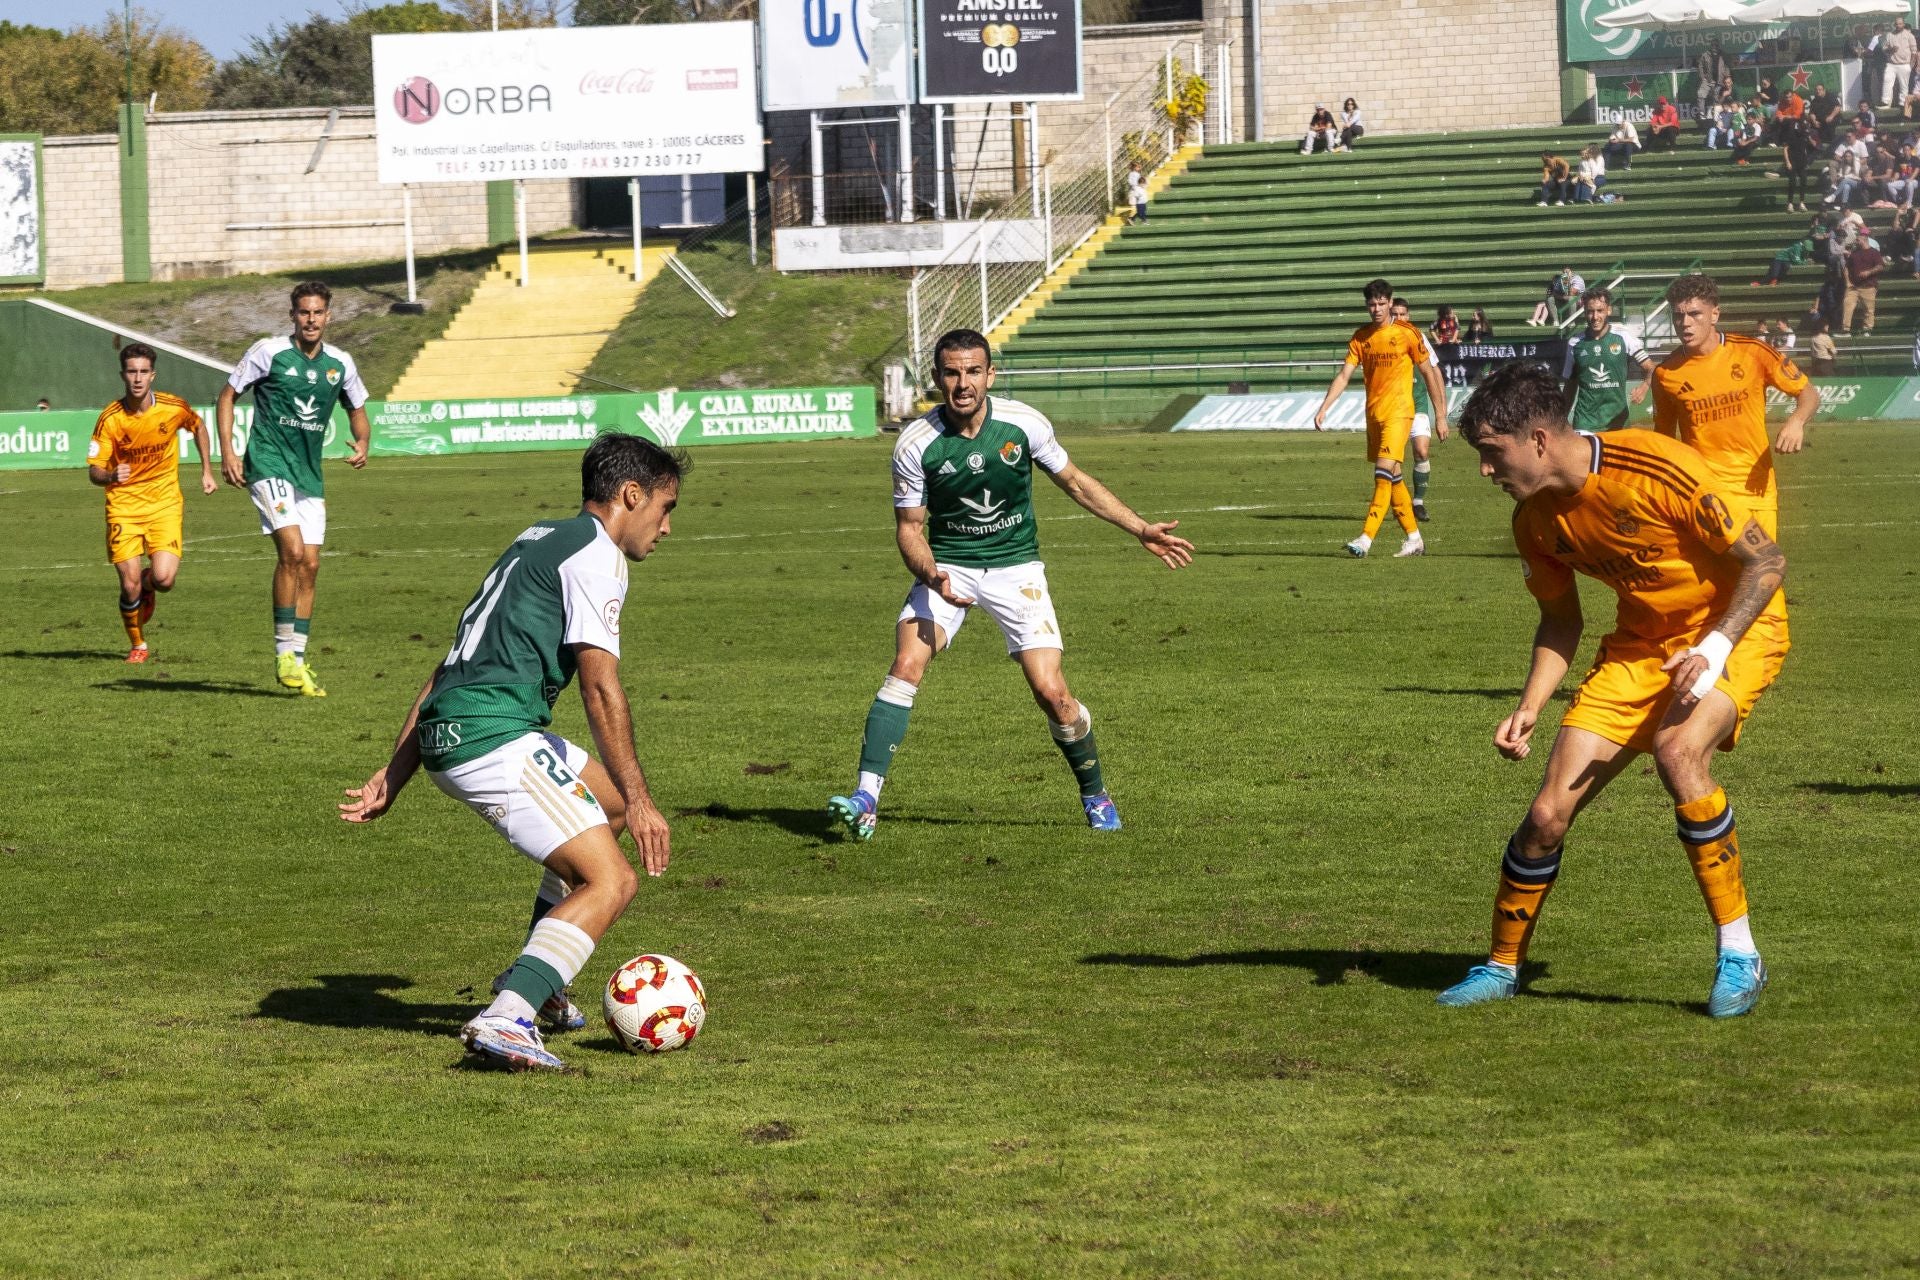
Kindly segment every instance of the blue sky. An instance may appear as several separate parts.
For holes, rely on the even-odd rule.
[[[311,11],[338,18],[347,11],[342,0],[148,0],[143,4],[136,0],[136,6],[193,36],[219,60],[245,49],[253,35],[263,34],[269,26],[304,19]],[[0,19],[61,29],[77,25],[94,25],[121,6],[113,0],[0,0]]]

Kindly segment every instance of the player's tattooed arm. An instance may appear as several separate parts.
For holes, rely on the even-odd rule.
[[[374,821],[391,807],[420,765],[420,756],[416,730],[420,710],[429,694],[439,670],[437,665],[419,693],[404,722],[388,763],[379,769],[359,788],[345,789],[349,800],[339,804],[339,816],[345,821],[363,823]]]
[[[1663,666],[1679,695],[1680,706],[1690,706],[1706,695],[1725,668],[1730,653],[1784,582],[1786,567],[1784,552],[1751,518],[1725,554],[1739,562],[1740,574],[1732,589],[1728,606],[1712,629],[1699,643],[1672,656]]]
[[[582,701],[601,761],[626,801],[626,823],[650,877],[662,874],[670,861],[670,828],[651,796],[635,748],[630,704],[619,678],[618,658],[608,651],[588,644],[574,645]]]
[[[1180,568],[1192,563],[1193,544],[1171,533],[1179,524],[1178,520],[1158,523],[1147,521],[1130,508],[1097,479],[1070,463],[1057,472],[1047,472],[1054,483],[1084,509],[1136,537],[1145,549],[1171,568]]]
[[[1571,587],[1561,597],[1538,601],[1540,617],[1534,636],[1530,666],[1518,707],[1497,726],[1493,740],[1497,750],[1509,760],[1524,760],[1530,752],[1530,738],[1540,714],[1565,677],[1575,655],[1584,626],[1577,591]]]
[[[906,567],[916,580],[935,592],[944,600],[957,607],[965,607],[974,603],[973,598],[957,595],[951,585],[949,575],[939,569],[926,538],[925,527],[928,512],[926,506],[896,508],[896,543]]]

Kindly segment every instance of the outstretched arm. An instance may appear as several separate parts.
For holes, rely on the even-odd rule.
[[[622,794],[627,806],[626,822],[650,876],[661,876],[670,861],[670,832],[667,822],[653,802],[634,746],[631,708],[618,676],[618,657],[606,650],[582,643],[574,646],[582,699],[600,759]]]
[[[1179,522],[1150,523],[1137,514],[1094,477],[1069,463],[1058,472],[1048,472],[1051,479],[1083,509],[1135,536],[1144,548],[1171,568],[1178,569],[1192,562],[1193,544],[1172,534]]]
[[[1705,696],[1724,671],[1728,656],[1783,583],[1787,564],[1783,551],[1751,518],[1725,554],[1740,564],[1739,576],[1732,589],[1728,607],[1710,632],[1696,645],[1670,657],[1662,669],[1669,672],[1673,687],[1680,692],[1679,705],[1688,708]]]
[[[376,771],[361,788],[345,790],[350,800],[339,804],[340,817],[348,822],[364,823],[373,821],[390,809],[420,765],[420,755],[416,729],[420,711],[432,688],[439,671],[437,665],[418,695],[405,720],[388,763]]]
[[[1583,626],[1577,590],[1572,587],[1556,599],[1539,601],[1540,618],[1534,638],[1531,663],[1518,707],[1496,729],[1493,742],[1499,752],[1510,760],[1523,760],[1530,752],[1530,737],[1540,714],[1566,675],[1578,646]]]

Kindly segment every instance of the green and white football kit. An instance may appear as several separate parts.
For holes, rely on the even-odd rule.
[[[317,545],[325,541],[325,510],[321,455],[336,404],[342,402],[350,409],[361,408],[370,398],[351,355],[325,343],[313,357],[306,356],[290,334],[256,341],[230,375],[229,384],[236,393],[253,392],[254,416],[245,446],[244,478],[260,517],[263,535],[298,524],[305,542]]]
[[[1598,337],[1583,332],[1568,342],[1561,376],[1563,382],[1573,382],[1576,392],[1569,420],[1576,429],[1591,431],[1615,429],[1628,424],[1630,387],[1648,360],[1637,338],[1610,325]]]
[[[577,672],[573,645],[589,645],[619,656],[620,615],[628,584],[627,560],[594,516],[584,513],[569,519],[537,523],[523,532],[497,561],[462,614],[455,639],[419,712],[416,733],[423,766],[442,791],[466,804],[495,827],[514,849],[536,862],[579,834],[609,819],[579,775],[588,758],[585,750],[548,731],[553,705]]]
[[[927,509],[926,537],[938,569],[947,573],[952,594],[971,598],[1001,627],[1010,656],[1029,649],[1064,647],[1039,553],[1032,503],[1033,466],[1058,474],[1070,462],[1045,415],[1020,402],[996,396],[990,399],[987,420],[972,440],[949,428],[939,407],[902,429],[893,452],[894,507]],[[898,620],[928,619],[952,640],[964,623],[969,608],[951,604],[925,584],[913,585]]]

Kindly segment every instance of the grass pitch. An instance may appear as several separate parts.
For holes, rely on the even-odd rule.
[[[1541,768],[1497,759],[1489,735],[1518,692],[1534,617],[1507,540],[1508,507],[1457,442],[1438,450],[1428,557],[1345,559],[1370,482],[1353,438],[1070,435],[1074,458],[1143,511],[1178,514],[1202,555],[1176,575],[1042,485],[1040,523],[1075,690],[1092,708],[1126,833],[1097,837],[991,623],[977,617],[928,676],[871,845],[847,845],[825,831],[823,799],[846,786],[905,580],[891,543],[885,441],[702,452],[667,543],[634,577],[623,638],[644,763],[674,826],[675,855],[581,975],[588,1004],[614,965],[645,949],[673,953],[701,972],[715,1007],[693,1049],[653,1060],[624,1056],[599,1028],[556,1042],[574,1074],[520,1078],[465,1069],[452,1035],[518,945],[536,873],[423,779],[372,829],[337,823],[332,804],[376,765],[486,565],[528,520],[574,510],[572,457],[453,458],[330,469],[331,534],[310,655],[333,696],[318,703],[272,690],[266,545],[241,494],[189,495],[186,566],[151,630],[155,664],[124,667],[97,496],[76,473],[0,476],[0,762],[8,785],[0,813],[0,1009],[12,1034],[0,1059],[0,1272],[10,1276],[637,1274],[1858,1276],[1920,1273],[1913,933],[1920,784],[1909,661],[1920,557],[1909,427],[1828,426],[1782,467],[1795,651],[1720,775],[1738,807],[1759,939],[1775,978],[1754,1016],[1719,1025],[1704,1017],[1712,935],[1652,773],[1633,768],[1583,818],[1535,945],[1531,995],[1487,1010],[1442,1011],[1431,997],[1483,956],[1497,859]],[[571,690],[556,727],[585,735]],[[1589,645],[1612,611],[1594,591]]]

